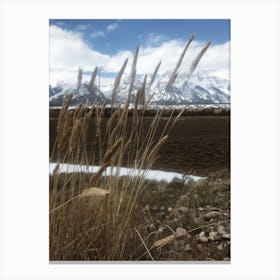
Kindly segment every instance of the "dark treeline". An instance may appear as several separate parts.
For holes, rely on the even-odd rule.
[[[185,107],[182,116],[230,116],[230,108],[228,107],[219,108],[211,107],[203,107],[191,108]],[[155,116],[155,114],[159,111],[157,110],[162,110],[162,117],[168,117],[172,114],[174,116],[176,116],[180,113],[182,109],[180,108],[163,108],[165,109],[149,108],[144,110],[140,108],[139,107],[138,112],[141,116],[144,112],[144,116],[149,117]],[[60,108],[51,108],[50,106],[49,113],[49,117],[52,118],[56,118],[58,117],[60,112]],[[104,116],[107,117],[111,117],[109,116],[119,108],[108,108],[110,107],[104,109]],[[132,116],[134,108],[130,108],[128,112],[128,116]],[[73,111],[76,109],[68,109]],[[94,112],[93,110],[93,114],[94,116]]]

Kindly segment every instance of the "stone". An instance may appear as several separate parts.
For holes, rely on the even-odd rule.
[[[162,233],[163,232],[163,228],[161,226],[158,230],[159,233]]]
[[[203,243],[207,243],[208,242],[208,238],[204,236],[201,236],[201,238],[200,236],[198,240]]]
[[[217,228],[217,232],[222,235],[222,234],[226,233],[225,228],[223,225],[219,225]]]
[[[198,207],[199,212],[200,211],[201,211],[205,210],[201,207]]]
[[[188,244],[186,244],[183,249],[183,250],[187,252],[192,251],[192,249],[190,245]]]
[[[145,209],[146,211],[150,211],[150,205],[146,204],[148,205],[145,205]]]
[[[153,224],[149,224],[148,227],[149,230],[151,230],[155,229],[155,226]]]
[[[230,234],[228,233],[226,233],[221,236],[225,239],[230,239]]]
[[[205,236],[205,232],[203,230],[201,233],[200,231],[199,237],[204,237]]]
[[[208,236],[209,240],[214,241],[215,241],[215,239],[218,233],[213,231],[211,232],[209,232],[209,238]]]
[[[179,237],[183,236],[187,234],[187,232],[184,228],[178,227],[176,230],[176,236]]]
[[[184,213],[188,212],[188,208],[183,206],[182,206],[178,208],[178,211],[182,212],[180,213]]]
[[[160,206],[160,211],[164,211],[165,209],[165,207],[163,205],[161,208]]]
[[[204,219],[210,221],[208,220],[214,219],[221,216],[221,213],[216,211],[213,211],[209,212],[204,215]]]
[[[168,207],[168,212],[171,213],[173,209],[171,208],[173,207]]]
[[[224,250],[223,249],[223,245],[221,244],[217,246],[217,249],[220,251]]]

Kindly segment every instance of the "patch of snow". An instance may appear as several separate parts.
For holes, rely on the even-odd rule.
[[[103,173],[104,176],[115,175],[118,171],[120,176],[143,176],[146,180],[165,181],[169,184],[174,178],[183,179],[187,182],[191,180],[195,181],[195,182],[201,179],[206,178],[192,175],[186,175],[179,173],[173,172],[169,172],[158,170],[144,170],[131,168],[119,167],[121,168],[113,167],[108,167]],[[90,166],[74,164],[66,164],[59,164],[59,171],[62,173],[71,173],[75,172],[90,173],[94,173],[98,171],[100,167],[98,166]],[[57,165],[56,163],[49,163],[49,173],[52,175]]]

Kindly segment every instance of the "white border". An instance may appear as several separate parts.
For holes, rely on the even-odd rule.
[[[1,208],[0,279],[9,279],[163,279],[280,279],[279,262],[279,139],[279,25],[279,1],[265,0],[261,1],[142,1],[28,1],[1,1],[1,162]],[[49,264],[48,256],[48,65],[48,18],[231,18],[232,63],[232,122],[231,127],[232,143],[232,259],[230,265],[183,264],[147,265],[131,264],[127,265],[101,264],[80,265],[76,264],[63,265]]]

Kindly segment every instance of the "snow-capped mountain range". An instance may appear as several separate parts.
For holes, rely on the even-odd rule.
[[[213,76],[210,71],[203,70],[205,71],[200,71],[190,77],[184,73],[180,73],[173,84],[166,93],[165,89],[168,81],[171,75],[171,72],[167,72],[163,75],[159,75],[155,80],[151,87],[149,87],[150,79],[147,79],[145,95],[146,100],[152,96],[150,103],[155,105],[178,105],[191,104],[230,103],[230,81],[219,77]],[[81,84],[80,88],[78,89],[76,84],[71,84],[64,82],[59,82],[53,86],[49,85],[49,101],[50,107],[61,106],[65,95],[72,93],[73,97],[71,105],[75,106],[82,102],[88,105],[92,104],[94,101],[99,102],[110,103],[113,85],[107,85],[105,89],[100,90],[95,84],[93,93],[89,93],[87,82]],[[130,76],[124,76],[118,89],[115,100],[116,103],[122,103],[126,100],[130,84]],[[143,82],[143,77],[135,79],[133,91],[132,90],[131,102],[134,101],[137,91]]]

